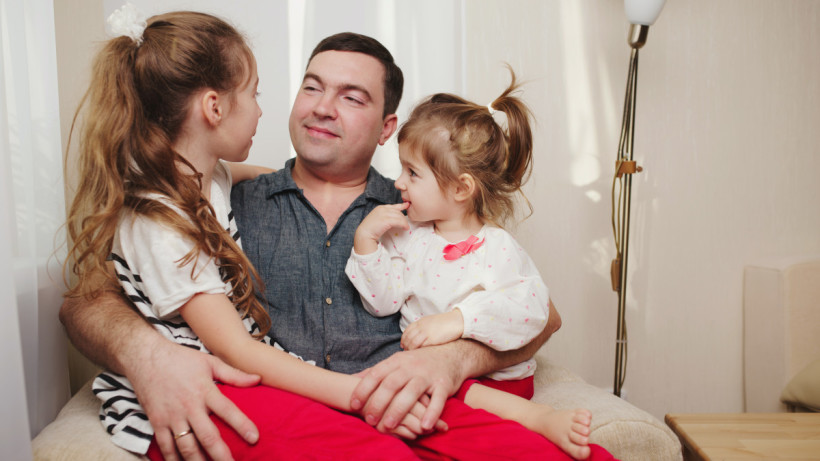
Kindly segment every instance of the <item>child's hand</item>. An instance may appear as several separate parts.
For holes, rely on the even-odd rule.
[[[398,426],[390,432],[396,435],[407,440],[415,440],[418,436],[425,435],[434,431],[447,431],[450,427],[442,420],[438,420],[432,430],[424,430],[421,426],[422,419],[430,400],[428,396],[424,394],[421,401],[416,402],[413,407]]]
[[[405,330],[401,339],[401,347],[405,350],[410,350],[425,346],[437,345],[447,343],[455,340],[461,338],[463,331],[463,317],[460,310],[457,308],[447,313],[425,316],[410,324]]]
[[[274,172],[276,170],[266,167],[242,163],[225,162],[230,170],[232,178],[232,184],[235,185],[239,182],[246,180],[253,179],[260,175]]]
[[[409,222],[407,217],[402,212],[410,205],[406,202],[400,204],[382,205],[375,208],[368,214],[358,227],[354,237],[354,249],[357,254],[362,255],[370,254],[374,252],[378,249],[378,243],[382,235],[392,228],[400,228],[405,230],[409,229]]]

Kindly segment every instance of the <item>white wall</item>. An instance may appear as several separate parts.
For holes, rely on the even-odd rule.
[[[742,411],[742,270],[744,263],[765,258],[820,251],[820,181],[814,180],[820,170],[820,0],[669,0],[641,52],[634,159],[646,169],[634,177],[627,321],[630,341],[625,388],[629,400],[659,417],[668,412]],[[346,29],[375,36],[389,46],[406,75],[405,97],[399,112],[402,118],[417,99],[433,91],[457,91],[478,102],[490,102],[508,83],[502,62],[509,62],[526,84],[523,95],[537,116],[535,170],[527,191],[536,213],[519,227],[517,234],[536,259],[565,322],[563,329],[545,348],[550,358],[576,371],[595,385],[612,388],[617,298],[610,288],[609,264],[614,255],[610,217],[611,176],[617,147],[629,52],[626,42],[627,25],[621,0],[485,0],[442,2],[378,1],[240,2],[228,7],[220,2],[134,1],[149,8],[214,9],[249,34],[259,61],[264,113],[250,161],[279,167],[288,154],[286,124],[295,76],[300,79],[306,54],[320,37]],[[86,46],[74,50],[57,49],[76,64],[88,59]],[[83,0],[86,5],[110,12],[119,2]],[[391,151],[377,153],[376,164],[389,174]],[[288,44],[282,45],[282,26],[289,28]],[[102,37],[86,32],[87,43]],[[298,28],[304,42],[293,41]]]
[[[742,412],[742,272],[744,264],[766,258],[818,252],[820,245],[820,4],[817,0],[788,1],[768,0],[669,0],[640,52],[634,156],[645,172],[634,176],[627,312],[629,347],[625,388],[628,400],[660,417],[667,412]],[[617,297],[610,287],[609,264],[615,253],[610,220],[610,193],[619,135],[628,61],[627,26],[622,1],[467,2],[467,96],[482,101],[492,98],[507,81],[498,63],[507,60],[528,83],[523,92],[538,118],[535,170],[528,192],[536,214],[520,226],[519,236],[537,260],[564,321],[564,328],[547,346],[548,357],[575,370],[597,386],[613,387]]]

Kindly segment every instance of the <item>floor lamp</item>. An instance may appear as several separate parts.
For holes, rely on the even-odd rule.
[[[621,131],[612,190],[612,224],[617,254],[612,263],[611,272],[612,289],[618,293],[618,302],[615,371],[613,391],[616,396],[621,396],[621,391],[625,377],[627,349],[627,334],[625,318],[625,308],[627,281],[628,244],[630,220],[631,188],[632,175],[642,170],[633,159],[633,148],[638,66],[638,51],[646,42],[649,26],[654,24],[666,0],[625,0],[625,9],[628,20],[631,24],[628,36],[628,43],[631,49],[630,63],[628,73]],[[616,201],[616,189],[620,190]]]

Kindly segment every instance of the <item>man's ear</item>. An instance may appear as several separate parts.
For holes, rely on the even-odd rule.
[[[454,197],[456,201],[466,201],[472,199],[476,190],[476,183],[475,178],[471,175],[463,172],[458,178],[458,180],[455,186],[455,192]]]
[[[220,97],[219,93],[213,90],[207,90],[202,95],[200,99],[200,110],[205,120],[213,127],[218,126],[222,119],[223,115],[222,100]]]
[[[397,114],[389,114],[384,118],[382,130],[379,140],[379,145],[384,145],[386,142],[395,131],[397,127]]]

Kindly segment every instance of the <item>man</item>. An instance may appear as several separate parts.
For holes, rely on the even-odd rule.
[[[362,309],[359,297],[343,272],[357,225],[376,205],[399,202],[400,196],[389,181],[369,166],[377,145],[385,143],[397,128],[396,109],[401,97],[403,78],[390,53],[375,39],[346,32],[326,38],[314,49],[290,116],[290,134],[297,156],[282,170],[236,186],[231,199],[245,250],[266,284],[264,296],[273,324],[270,335],[288,350],[329,369],[350,373],[366,370],[351,402],[370,424],[385,432],[396,427],[413,404],[420,400],[429,406],[421,427],[432,430],[448,398],[466,377],[479,376],[532,356],[561,322],[551,305],[549,323],[543,335],[522,350],[502,353],[468,340],[403,352],[399,347],[400,332],[397,317],[373,318]],[[111,292],[88,305],[79,300],[66,300],[59,314],[74,344],[92,360],[128,377],[155,430],[157,441],[166,459],[177,459],[177,449],[184,459],[202,459],[202,449],[215,459],[230,459],[230,455],[208,415],[214,412],[251,444],[260,437],[252,422],[215,388],[213,379],[239,386],[255,385],[259,378],[236,371],[216,358],[175,345],[161,337],[129,308],[113,286]],[[447,401],[447,414],[470,417],[470,409]],[[197,437],[172,437],[190,431]]]

